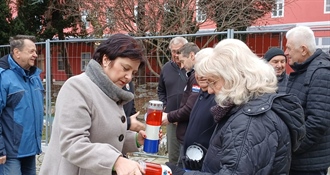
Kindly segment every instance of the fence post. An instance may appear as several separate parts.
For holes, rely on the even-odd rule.
[[[229,39],[233,39],[234,37],[234,30],[232,29],[228,29],[227,32],[227,38]]]
[[[46,110],[45,119],[46,126],[45,132],[46,130],[45,137],[45,146],[47,146],[49,142],[49,126],[51,119],[51,80],[52,82],[51,73],[51,66],[50,41],[48,38],[46,41],[46,62],[46,82],[45,101],[45,112]]]

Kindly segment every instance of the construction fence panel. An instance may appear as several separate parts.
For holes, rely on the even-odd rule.
[[[229,30],[226,32],[201,33],[181,35],[157,36],[135,37],[145,46],[145,54],[147,59],[147,63],[132,80],[135,86],[135,107],[140,113],[139,119],[143,119],[143,116],[146,112],[147,104],[149,100],[158,99],[157,92],[158,80],[161,69],[164,64],[171,59],[170,52],[168,45],[170,40],[177,36],[185,37],[188,41],[196,43],[200,48],[213,47],[221,40],[227,38],[236,38],[245,42],[253,52],[262,57],[267,50],[272,47],[277,47],[284,50],[286,41],[285,36],[285,31],[239,31]],[[41,78],[45,87],[45,110],[43,143],[47,146],[51,135],[52,123],[55,113],[56,98],[64,82],[69,78],[84,72],[87,64],[92,57],[95,50],[102,41],[107,39],[70,39],[68,40],[48,40],[45,42],[36,43],[38,52],[38,58],[36,64],[42,71]],[[330,28],[325,30],[316,32],[316,42],[318,47],[322,48],[325,52],[329,53],[330,47],[330,38],[322,37],[318,37],[317,33],[330,33]],[[9,45],[4,45],[0,47],[0,56],[10,53],[10,49]]]

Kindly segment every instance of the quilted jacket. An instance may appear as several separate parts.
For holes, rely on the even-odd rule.
[[[304,112],[306,127],[306,136],[298,150],[293,154],[291,167],[293,170],[306,171],[326,170],[330,165],[330,60],[329,56],[320,49],[317,49],[315,53],[303,63],[299,64],[295,64],[291,67],[296,71],[290,74],[286,92],[294,94],[300,99]]]
[[[233,175],[231,174],[251,175],[288,174],[290,168],[291,152],[298,148],[305,134],[305,129],[303,115],[303,110],[300,105],[298,100],[295,96],[283,94],[265,94],[243,105],[235,107],[230,111],[226,115],[219,123],[210,141],[210,145],[203,163],[202,172],[192,171],[186,172],[185,174],[210,174]]]

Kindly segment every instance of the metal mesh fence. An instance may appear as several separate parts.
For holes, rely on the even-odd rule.
[[[226,32],[206,33],[202,33],[182,35],[160,36],[136,37],[145,46],[145,54],[148,61],[145,67],[139,71],[137,76],[133,78],[135,89],[135,103],[137,110],[141,111],[140,116],[146,112],[147,102],[152,99],[158,99],[157,94],[157,89],[159,74],[163,65],[170,59],[170,52],[168,48],[169,41],[176,36],[182,36],[195,43],[201,48],[212,47],[221,40],[225,38],[236,38],[245,42],[250,48],[254,52],[261,57],[271,47],[278,47],[284,50],[286,41],[285,36],[285,31],[266,31],[262,32],[250,31],[235,31],[229,30]],[[104,39],[72,39],[63,41],[57,40],[48,40],[45,42],[36,43],[38,52],[38,57],[36,65],[42,70],[41,78],[45,87],[45,125],[43,141],[46,145],[49,140],[51,130],[51,126],[55,111],[56,98],[59,91],[64,82],[70,77],[84,72],[86,65],[91,58],[94,51],[97,47]],[[9,45],[4,45],[0,47],[0,56],[10,53],[10,49]],[[330,50],[330,42],[329,45],[325,45],[322,49],[326,50]]]

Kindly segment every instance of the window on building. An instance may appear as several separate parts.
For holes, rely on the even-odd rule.
[[[165,3],[163,7],[165,12],[171,12],[171,9],[169,4],[167,3]]]
[[[87,10],[83,10],[81,13],[81,19],[84,24],[86,29],[88,29],[90,24],[89,25],[88,17],[89,11]]]
[[[330,55],[330,37],[316,37],[316,47],[321,49],[326,53]]]
[[[322,45],[329,45],[330,47],[330,37],[323,37],[322,40]]]
[[[134,6],[134,17],[135,19],[134,26],[136,26],[136,21],[138,18],[138,6]]]
[[[85,71],[86,67],[88,63],[91,58],[91,53],[89,52],[82,52],[81,55],[81,71]]]
[[[199,22],[203,22],[205,21],[207,16],[205,12],[201,7],[199,4],[199,2],[200,1],[196,0],[196,21]]]
[[[326,13],[330,13],[330,0],[324,0],[324,12]]]
[[[272,11],[272,17],[274,18],[279,17],[283,17],[284,15],[284,0],[276,0],[275,6]]]

